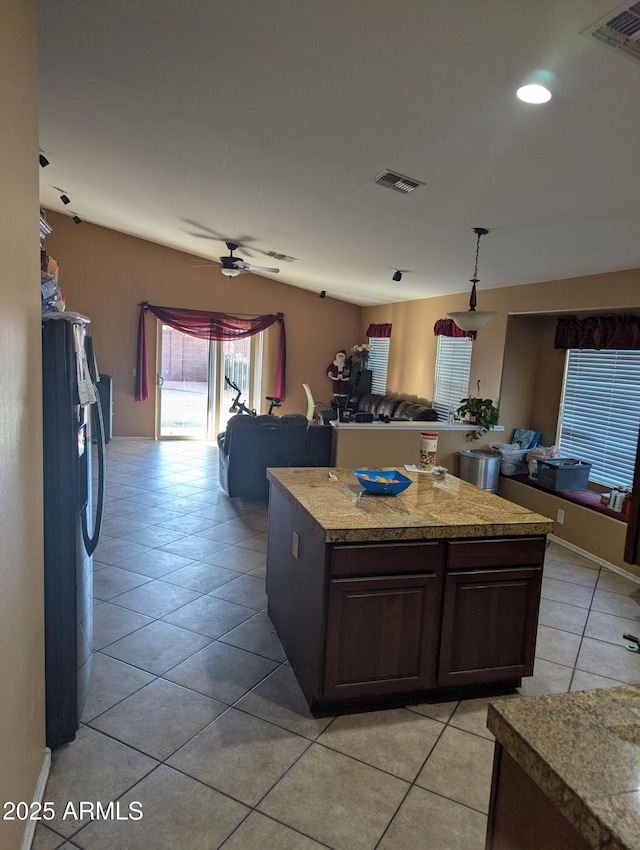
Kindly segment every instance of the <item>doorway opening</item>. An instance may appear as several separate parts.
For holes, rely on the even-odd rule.
[[[242,397],[248,406],[254,408],[260,398],[261,390],[260,382],[262,362],[263,338],[262,332],[247,338],[218,341],[203,340],[184,334],[158,322],[157,413],[157,437],[161,439],[191,439],[214,440],[217,434],[225,429],[231,414],[229,409],[235,394],[225,383],[225,373],[242,391]]]

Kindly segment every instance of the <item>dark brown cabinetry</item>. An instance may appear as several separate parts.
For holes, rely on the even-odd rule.
[[[504,569],[465,571],[447,574],[445,585],[439,666],[438,685],[450,687],[492,681],[517,679],[533,673],[536,631],[542,568]]]
[[[447,545],[447,572],[445,580],[439,662],[438,687],[449,687],[503,680],[515,680],[533,673],[534,657],[545,542],[543,538],[522,538],[516,540],[506,538],[493,540],[449,541]]]
[[[314,710],[332,709],[359,701],[505,681],[532,674],[545,537],[401,541],[334,544],[321,542],[308,519],[277,491],[271,490],[267,574],[268,612],[308,702]]]
[[[586,840],[560,810],[557,799],[553,802],[501,745],[496,743],[486,845],[486,850],[540,850],[589,850],[595,846]],[[580,819],[585,830],[590,826],[588,816]],[[610,806],[607,811],[615,813],[616,807]],[[616,842],[616,846],[621,848],[622,844]]]
[[[325,681],[325,696],[334,699],[394,693],[434,687],[436,680],[435,652],[439,627],[439,581],[435,574],[424,574],[331,580],[329,589]]]

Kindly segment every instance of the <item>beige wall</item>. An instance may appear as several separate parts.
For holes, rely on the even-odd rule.
[[[500,413],[499,424],[504,427],[504,435],[486,435],[475,444],[479,447],[495,441],[510,441],[515,427],[530,427],[543,432],[543,445],[553,445],[555,438],[564,367],[565,352],[554,350],[553,344],[557,314],[569,312],[640,311],[640,269],[578,278],[479,291],[479,309],[495,310],[498,314],[479,332],[473,348],[469,392],[476,394],[476,381],[481,379],[481,394],[498,402]],[[393,327],[390,345],[389,390],[432,397],[436,349],[432,325],[450,311],[465,309],[468,303],[467,292],[456,295],[363,309],[362,329],[372,322],[391,322]],[[503,491],[509,498],[555,519],[557,508],[561,502],[567,518],[563,526],[556,525],[555,534],[570,542],[629,571],[637,570],[623,561],[625,525],[613,519],[609,525],[593,519],[593,512],[567,503],[550,494],[546,499],[533,496],[537,491],[514,485]]]
[[[3,130],[0,136],[0,152],[4,164],[0,223],[2,267],[0,278],[0,538],[0,801],[32,801],[45,751],[44,730],[42,496],[41,367],[38,224],[38,151],[35,8],[32,0],[8,0],[4,3],[0,31],[0,95]],[[25,822],[0,820],[0,847],[4,850],[17,850],[21,844]]]
[[[473,347],[469,392],[476,395],[478,379],[482,397],[491,397],[499,407],[499,424],[504,427],[504,436],[498,440],[509,442],[516,427],[529,427],[543,432],[543,445],[551,445],[555,441],[557,420],[566,353],[553,348],[557,314],[575,311],[640,311],[640,269],[484,291],[479,292],[480,307],[498,312],[479,333]],[[454,295],[363,309],[362,329],[372,322],[391,322],[393,327],[390,345],[388,390],[432,398],[436,345],[433,329],[434,322],[451,311],[464,308],[465,294]],[[487,435],[474,445],[483,446],[497,438]]]
[[[541,318],[536,320],[538,352],[533,390],[530,427],[542,432],[542,445],[553,445],[556,439],[557,422],[561,396],[566,356],[565,350],[554,349],[553,345],[557,320],[553,318]]]
[[[85,222],[76,226],[69,217],[49,212],[47,216],[54,232],[47,238],[47,250],[60,264],[60,283],[66,294],[67,309],[84,313],[90,317],[97,359],[101,372],[112,376],[114,389],[114,435],[154,437],[155,405],[156,319],[150,316],[146,319],[149,370],[152,397],[145,403],[135,403],[133,370],[136,363],[136,345],[139,302],[145,300],[158,305],[237,313],[284,313],[287,338],[287,397],[281,413],[307,412],[302,382],[309,383],[316,399],[331,399],[331,387],[325,371],[337,351],[362,341],[359,336],[361,308],[332,298],[319,299],[318,294],[250,274],[228,279],[216,269],[196,269],[191,266],[196,260],[189,255]],[[273,395],[277,333],[274,328],[268,331],[269,341],[263,396]]]
[[[370,427],[352,425],[341,426],[333,435],[332,457],[336,466],[350,468],[379,466],[384,467],[396,467],[401,470],[405,464],[419,464],[420,430],[437,430],[438,438],[436,459],[438,464],[445,467],[453,476],[458,474],[459,466],[457,452],[471,450],[482,444],[482,438],[477,442],[467,440],[468,428],[458,427],[454,430],[432,427],[432,422],[420,422],[412,429],[398,429],[373,422]],[[503,431],[492,431],[490,436],[483,438],[492,442],[505,442],[505,436]]]
[[[147,300],[157,304],[246,313],[284,312],[286,316],[288,368],[287,399],[281,412],[305,412],[306,406],[301,383],[309,382],[317,399],[330,399],[330,385],[325,372],[336,351],[364,340],[369,322],[391,322],[393,326],[390,348],[388,391],[432,399],[436,346],[432,324],[453,310],[466,308],[468,293],[374,307],[361,308],[250,274],[230,280],[213,270],[195,270],[189,255],[90,224],[75,225],[68,217],[49,213],[54,232],[47,240],[48,251],[61,263],[61,283],[66,292],[68,308],[90,315],[100,369],[114,378],[114,434],[153,437],[155,428],[154,375],[156,337],[153,318],[146,318],[152,398],[143,405],[133,401],[138,301]],[[470,445],[477,448],[494,441],[510,441],[514,427],[532,427],[543,432],[543,444],[554,442],[565,354],[552,348],[556,315],[565,311],[640,310],[640,269],[579,278],[479,291],[480,308],[498,311],[474,342],[470,388],[475,393],[477,379],[481,381],[481,394],[498,402],[503,433],[488,435]],[[264,395],[271,394],[275,360],[274,334],[270,330]],[[469,447],[457,434],[445,454],[451,469],[454,449]]]
[[[577,311],[596,311],[605,309],[640,310],[640,269],[496,289],[480,289],[478,294],[479,308],[498,312],[480,332],[474,346],[470,380],[471,390],[475,393],[477,380],[481,379],[481,394],[499,401],[509,314],[538,314]],[[390,391],[416,394],[428,398],[432,397],[436,347],[433,326],[437,319],[445,317],[449,311],[466,309],[468,305],[468,292],[362,309],[362,333],[371,322],[391,322],[393,326],[390,348],[389,379],[388,386]]]

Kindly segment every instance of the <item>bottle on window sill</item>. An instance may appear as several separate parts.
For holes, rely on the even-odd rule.
[[[626,494],[625,492],[624,485],[619,485],[616,490],[612,491],[609,503],[609,509],[615,512],[622,512]]]

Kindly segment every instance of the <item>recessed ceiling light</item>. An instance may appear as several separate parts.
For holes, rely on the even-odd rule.
[[[516,93],[518,98],[524,102],[531,104],[540,104],[548,102],[552,96],[551,92],[545,87],[539,84],[529,84],[519,88]]]

